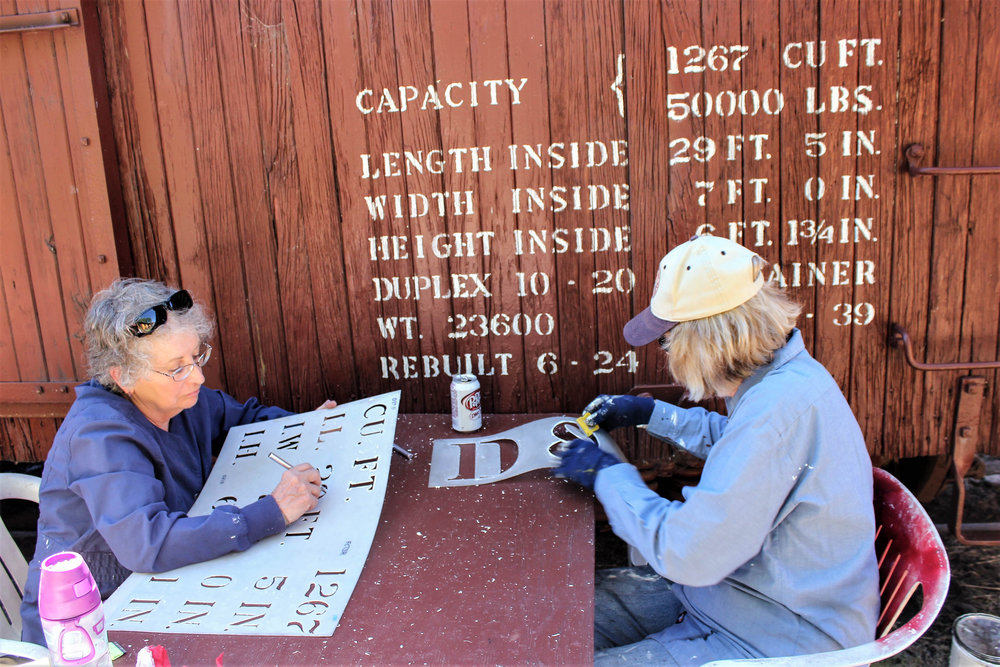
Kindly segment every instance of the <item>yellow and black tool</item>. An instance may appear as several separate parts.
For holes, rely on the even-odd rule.
[[[580,426],[586,436],[588,437],[594,433],[595,431],[599,429],[599,425],[590,425],[586,420],[591,416],[590,413],[584,412],[582,416],[576,419],[577,424]]]

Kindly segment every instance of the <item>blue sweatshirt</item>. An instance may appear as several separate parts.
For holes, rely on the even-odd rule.
[[[107,598],[132,571],[161,572],[246,549],[263,538],[285,529],[284,517],[271,495],[241,508],[223,504],[205,516],[188,517],[186,513],[206,482],[216,455],[230,427],[290,415],[281,408],[261,406],[254,398],[242,404],[221,391],[202,388],[197,403],[170,420],[168,432],[156,427],[129,401],[93,381],[76,387],[77,397],[59,429],[45,463],[40,488],[38,538],[22,602],[22,640],[45,645],[37,606],[40,564],[50,554],[68,550],[82,554],[96,580],[103,598]]]
[[[657,401],[647,431],[706,460],[700,483],[684,490],[684,502],[666,500],[648,489],[633,466],[620,464],[603,469],[597,477],[595,490],[609,517],[612,528],[625,541],[635,546],[658,573],[675,583],[673,590],[689,612],[681,623],[654,636],[664,642],[710,629],[731,642],[735,653],[757,658],[796,655],[854,646],[873,639],[879,609],[878,576],[874,544],[873,484],[870,459],[858,424],[833,378],[806,350],[797,329],[771,362],[742,382],[735,396],[726,400],[728,417],[699,408],[685,409]]]

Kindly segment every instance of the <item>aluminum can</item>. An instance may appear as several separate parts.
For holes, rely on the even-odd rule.
[[[478,430],[482,425],[481,397],[480,384],[475,375],[454,375],[452,380],[450,388],[453,431],[470,432]]]

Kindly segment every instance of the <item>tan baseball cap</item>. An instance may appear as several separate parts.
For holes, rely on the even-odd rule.
[[[632,346],[643,346],[658,339],[678,323],[712,316],[735,308],[756,295],[764,285],[762,267],[764,262],[757,254],[734,242],[721,237],[705,235],[696,236],[674,248],[661,259],[649,306],[624,326],[624,337]]]

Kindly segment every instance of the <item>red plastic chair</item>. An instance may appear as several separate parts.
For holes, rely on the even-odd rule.
[[[950,581],[950,567],[946,551],[936,528],[924,509],[910,491],[885,470],[874,468],[874,501],[877,530],[876,540],[880,577],[881,614],[878,622],[877,639],[862,645],[846,649],[802,656],[774,658],[712,661],[703,667],[741,666],[746,665],[830,667],[855,667],[886,659],[903,651],[924,634],[936,618],[944,603]],[[922,587],[922,601],[919,611],[900,627],[893,629],[904,609],[918,589]]]

